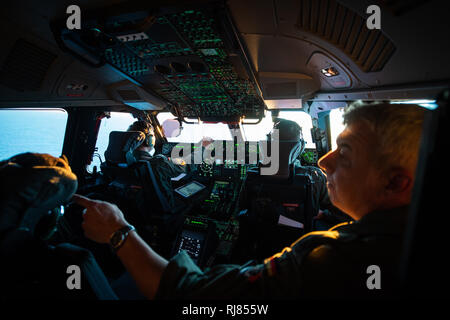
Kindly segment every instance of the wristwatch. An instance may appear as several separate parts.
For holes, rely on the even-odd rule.
[[[131,225],[127,225],[127,226],[121,228],[112,234],[110,238],[110,245],[113,251],[116,252],[124,243],[127,238],[128,234],[132,231],[135,230],[135,227]]]

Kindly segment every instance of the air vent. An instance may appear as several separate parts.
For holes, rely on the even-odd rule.
[[[395,50],[394,44],[379,30],[369,30],[366,26],[366,20],[351,10],[334,0],[301,0],[301,9],[297,21],[297,27],[302,30],[313,33],[338,47],[342,50],[365,72],[374,72],[382,70],[385,65],[392,56]]]
[[[40,89],[46,74],[52,63],[56,58],[56,55],[33,44],[23,39],[18,39],[9,53],[4,63],[0,72],[0,83],[10,88],[20,91],[36,91]]]
[[[117,90],[117,92],[124,101],[131,101],[142,100],[142,99],[136,91],[132,90]]]

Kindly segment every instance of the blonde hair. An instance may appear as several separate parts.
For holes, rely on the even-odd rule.
[[[390,166],[402,167],[409,170],[414,174],[417,162],[425,113],[425,108],[412,104],[391,104],[388,102],[368,102],[356,101],[348,106],[345,110],[343,116],[345,125],[349,125],[357,121],[364,121],[375,134],[378,140],[378,145],[374,146],[376,155],[374,159],[376,166],[382,170]]]

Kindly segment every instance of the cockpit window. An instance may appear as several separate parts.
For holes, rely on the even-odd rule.
[[[167,137],[168,142],[189,143],[197,143],[203,139],[222,140],[231,140],[232,136],[230,131],[228,125],[221,123],[209,123],[199,122],[195,119],[186,119],[190,122],[192,121],[193,123],[187,123],[183,122],[182,125],[183,129],[182,129],[180,134],[176,137]],[[169,112],[160,112],[157,116],[158,121],[162,125],[165,120],[176,118]]]
[[[43,153],[47,153],[53,156],[57,157],[61,156],[63,145],[68,115],[66,111],[62,109],[0,109],[0,160],[4,160],[17,154],[26,152]]]
[[[313,143],[311,135],[312,121],[311,116],[306,113],[302,111],[280,111],[277,118],[281,118],[291,120],[297,122],[302,129],[303,136],[306,142],[306,148],[315,148],[315,143]],[[268,111],[263,119],[257,124],[243,124],[242,126],[245,134],[246,140],[251,141],[255,141],[266,140],[267,134],[271,131],[273,127],[272,112]]]
[[[110,118],[103,118],[99,130],[96,145],[96,150],[94,154],[93,160],[87,168],[88,172],[92,172],[95,165],[100,172],[100,163],[105,160],[104,153],[108,147],[109,139],[109,135],[111,131],[126,131],[133,122],[137,120],[130,113],[114,112],[110,112]]]
[[[337,145],[336,144],[336,139],[339,134],[343,131],[345,127],[343,123],[343,118],[344,108],[337,108],[331,110],[329,114],[330,126],[330,130],[331,142],[332,150],[336,149]],[[432,110],[438,107],[435,100],[391,100],[390,103],[395,104],[416,104],[425,108]]]
[[[305,112],[301,111],[280,111],[278,117],[278,118],[282,118],[290,120],[297,122],[302,129],[303,138],[306,143],[305,148],[316,148],[315,144],[312,139],[311,133],[312,125],[312,120],[310,115]]]
[[[432,110],[436,109],[438,106],[435,100],[428,100],[422,99],[424,100],[392,100],[391,103],[396,104],[394,103],[403,104],[416,104],[425,108]]]
[[[222,123],[203,123],[196,120],[187,119],[195,123],[182,123],[183,128],[179,136],[175,137],[167,137],[168,142],[190,142],[196,143],[203,139],[222,140],[232,140],[232,134],[227,125]],[[241,125],[243,131],[245,141],[255,141],[266,140],[268,134],[273,127],[272,112],[267,110],[263,119],[259,122],[252,120],[244,120],[245,123]],[[310,115],[301,111],[280,111],[278,117],[295,121],[301,126],[307,148],[315,148],[311,135],[312,121]],[[157,116],[158,120],[161,125],[165,120],[175,118],[170,112],[160,112]]]
[[[270,111],[269,111],[267,112],[266,112],[265,116],[259,123],[255,124],[243,124],[242,127],[247,141],[255,141],[266,140],[267,136],[266,135],[270,132],[273,127],[273,125],[272,116]],[[251,122],[246,120],[245,120],[245,122]]]
[[[329,114],[330,128],[331,143],[332,149],[333,150],[337,148],[336,140],[339,134],[343,131],[345,127],[343,123],[343,118],[344,108],[335,108],[337,109],[332,109]]]

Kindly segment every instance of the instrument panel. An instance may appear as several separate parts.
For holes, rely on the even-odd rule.
[[[301,163],[305,165],[312,166],[317,166],[318,158],[318,153],[316,149],[314,149],[306,148],[300,157]]]
[[[198,162],[187,164],[189,175],[181,182],[184,186],[194,182],[205,185],[205,189],[186,199],[178,195],[178,199],[184,202],[187,209],[183,212],[184,220],[183,227],[179,234],[175,244],[173,254],[185,250],[199,266],[203,267],[221,263],[231,263],[231,257],[239,236],[239,215],[248,169],[256,165],[240,164],[236,156],[234,160],[215,160],[210,157],[198,157],[209,153],[199,144],[184,144],[187,153],[192,152],[188,155],[180,154]],[[173,149],[181,145],[176,143],[164,143],[161,148],[161,152],[167,156],[171,156]],[[224,159],[226,154],[225,150],[226,142],[224,140]],[[236,148],[237,144],[231,144]],[[237,150],[233,155],[237,156]]]
[[[184,159],[183,160],[186,164],[199,169],[207,175],[211,176],[213,164],[217,164],[216,168],[220,168],[222,164],[224,169],[237,168],[236,164],[247,164],[249,167],[257,165],[260,160],[260,154],[259,145],[255,142],[251,142],[247,141],[243,144],[239,144],[234,141],[230,141],[222,140],[222,154],[216,154],[215,148],[207,150],[203,147],[201,142],[195,143],[181,143],[171,142],[163,143],[160,152],[167,157]]]
[[[245,211],[246,206],[241,205],[246,202],[245,188],[248,174],[258,174],[258,164],[243,163],[237,160],[239,144],[229,144],[234,146],[234,160],[213,160],[209,157],[201,158],[197,157],[208,153],[200,144],[192,144],[184,145],[191,154],[189,158],[193,161],[201,159],[201,162],[188,164],[190,173],[188,180],[182,183],[186,185],[194,181],[206,186],[204,190],[187,199],[183,199],[189,205],[189,209],[184,213],[184,224],[177,240],[174,253],[184,250],[202,267],[211,266],[217,263],[232,263],[232,254],[238,240],[240,227],[239,220],[241,210]],[[317,153],[315,149],[306,149],[304,154],[300,158],[303,165],[317,165]],[[175,147],[181,147],[176,143],[164,143],[161,149],[163,154],[170,156]],[[258,148],[252,149],[253,144],[245,143],[245,159],[249,160],[251,152],[259,152]],[[224,141],[224,150],[227,141]]]

